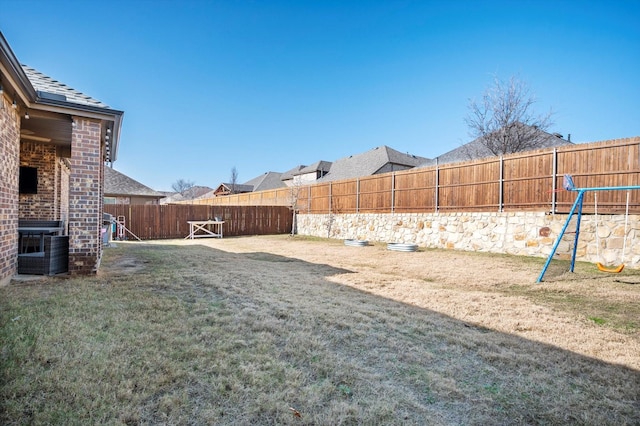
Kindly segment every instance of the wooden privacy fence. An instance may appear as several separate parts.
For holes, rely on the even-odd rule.
[[[467,162],[438,165],[364,177],[274,190],[232,195],[184,202],[211,205],[260,205],[265,204],[294,206],[302,213],[368,213],[516,211],[526,210],[565,213],[569,211],[577,194],[562,190],[563,174],[571,174],[577,187],[606,187],[640,185],[640,137],[624,139],[586,144],[579,144],[514,154]],[[619,213],[625,211],[626,193],[622,191],[606,191],[598,195],[598,211],[604,213]],[[633,213],[640,213],[640,191],[630,191],[629,210]],[[591,212],[594,208],[593,192],[585,198],[584,212]]]
[[[196,220],[206,220],[218,217],[225,221],[223,228],[224,236],[283,234],[290,233],[292,226],[292,212],[287,206],[230,206],[184,205],[111,205],[104,205],[104,211],[116,218],[123,217],[127,228],[140,239],[161,239],[184,238],[189,234],[189,226],[187,221]],[[128,234],[129,239],[134,238]]]

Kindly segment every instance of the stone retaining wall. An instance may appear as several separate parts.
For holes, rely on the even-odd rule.
[[[424,247],[512,254],[530,256],[547,257],[566,220],[568,215],[552,215],[541,212],[523,212],[485,213],[416,213],[372,214],[299,214],[297,220],[297,234],[340,239],[356,239],[374,242],[391,242],[414,243]],[[596,235],[596,222],[593,215],[583,215],[581,225],[577,259],[581,261],[598,262],[617,265],[622,262],[622,249],[624,244],[625,215],[598,215],[598,239]],[[626,249],[623,261],[627,267],[640,268],[640,215],[630,215],[628,219]],[[575,224],[571,223],[557,250],[558,258],[570,258],[574,238]]]

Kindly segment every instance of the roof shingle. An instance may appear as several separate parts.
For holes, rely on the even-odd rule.
[[[66,101],[68,102],[103,108],[109,108],[109,106],[100,101],[82,93],[52,78],[29,66],[22,64],[22,67],[27,77],[37,92],[44,92],[45,97],[47,93],[57,95],[64,96]]]
[[[438,164],[443,164],[461,162],[492,157],[496,157],[482,142],[481,137],[474,140],[447,152],[439,156],[420,165],[420,167],[432,166]],[[538,133],[536,138],[535,149],[547,148],[572,144],[572,142],[564,139],[559,135],[551,134],[541,130],[535,129]]]
[[[104,167],[105,173],[104,179],[105,181],[105,188],[104,190],[105,196],[135,196],[156,197],[160,198],[165,196],[163,194],[154,190],[110,167]]]
[[[339,159],[332,163],[328,174],[317,181],[330,181],[360,177],[399,170],[403,170],[415,167],[427,161],[427,158],[409,154],[405,154],[395,150],[387,146],[380,146],[366,152]]]

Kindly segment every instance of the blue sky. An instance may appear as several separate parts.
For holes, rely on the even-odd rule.
[[[458,1],[233,1],[60,1],[0,0],[0,28],[20,61],[125,113],[116,169],[157,190],[170,190],[172,183],[181,178],[212,187],[229,180],[235,166],[241,183],[268,171],[284,172],[299,164],[333,160],[384,145],[431,159],[470,140],[464,119],[470,99],[480,97],[496,75],[504,81],[515,75],[528,85],[538,100],[534,107],[539,114],[554,110],[552,131],[570,135],[574,143],[640,136],[640,1]]]

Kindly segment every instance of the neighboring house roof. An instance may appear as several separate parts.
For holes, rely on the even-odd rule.
[[[247,185],[252,187],[252,192],[258,191],[274,189],[281,188],[286,186],[281,180],[282,173],[276,172],[267,172],[246,182],[242,185]]]
[[[104,179],[105,183],[104,192],[104,196],[138,196],[143,197],[164,198],[163,194],[152,189],[133,179],[110,167],[104,167]]]
[[[319,171],[325,173],[329,172],[332,165],[332,162],[322,160],[310,165],[305,167],[300,170],[293,175],[299,175],[311,173]]]
[[[217,189],[213,189],[197,197],[197,199],[203,199],[212,198],[216,196],[216,193]]]
[[[379,173],[391,172],[397,170],[403,170],[415,167],[429,160],[423,157],[402,153],[387,146],[380,146],[366,152],[339,159],[332,163],[328,174],[317,180],[322,182],[360,177],[373,175]]]
[[[253,191],[253,185],[225,183],[223,183],[213,192],[218,193],[222,191],[229,193],[233,191],[235,193],[245,193]]]
[[[320,171],[322,175],[326,174],[330,170],[332,163],[324,160],[320,160],[308,166],[304,165],[299,165],[288,171],[282,174],[280,179],[283,181],[292,180],[296,176],[313,173]]]
[[[300,170],[302,170],[308,166],[305,165],[299,165],[281,174],[281,180],[288,180],[293,179],[294,176],[299,174]]]
[[[194,186],[184,191],[182,194],[175,192],[168,196],[160,200],[160,204],[169,204],[173,202],[196,199],[209,192],[212,191],[212,188],[204,186]]]
[[[282,173],[276,172],[267,172],[242,184],[225,183],[221,183],[217,188],[209,193],[205,194],[199,198],[210,198],[219,195],[226,195],[232,193],[244,193],[260,191],[281,188],[286,186],[281,180]]]
[[[425,167],[437,164],[443,164],[468,161],[478,159],[493,157],[495,156],[482,142],[482,138],[478,138],[457,148],[447,152],[439,156],[420,165],[420,167]],[[538,135],[535,149],[547,148],[572,144],[572,142],[566,140],[559,134],[552,134],[538,129]]]

